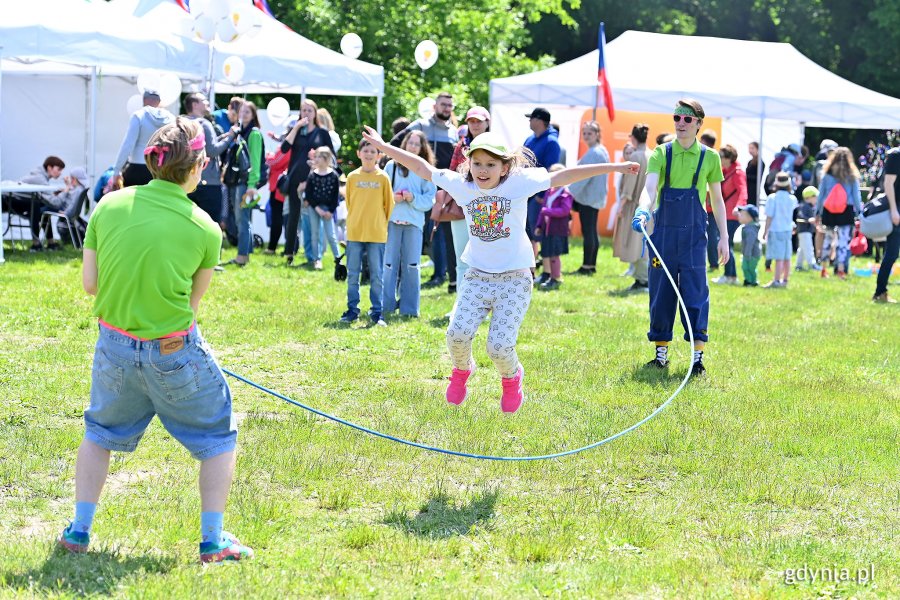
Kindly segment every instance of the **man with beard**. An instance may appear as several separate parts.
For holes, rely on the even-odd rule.
[[[400,147],[402,141],[409,132],[416,130],[423,132],[432,148],[436,160],[435,166],[440,169],[449,169],[454,149],[458,141],[458,131],[452,120],[454,104],[452,95],[446,92],[440,92],[435,100],[434,113],[431,117],[418,119],[394,136],[389,143],[396,147]],[[455,292],[456,282],[456,261],[450,222],[436,223],[429,220],[423,230],[426,241],[434,233],[431,242],[434,272],[430,280],[423,285],[428,288],[440,286],[449,278],[449,292]]]

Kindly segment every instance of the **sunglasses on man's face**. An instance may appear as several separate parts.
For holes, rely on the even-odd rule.
[[[686,124],[690,124],[698,117],[691,116],[681,115],[673,115],[674,122],[677,123],[681,122],[682,118]]]

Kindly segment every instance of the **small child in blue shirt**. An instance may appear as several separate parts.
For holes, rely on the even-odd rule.
[[[765,207],[766,223],[763,238],[766,243],[766,258],[775,261],[775,275],[773,281],[763,286],[775,288],[787,287],[792,253],[791,235],[793,230],[793,212],[797,205],[796,197],[790,193],[791,181],[789,174],[781,172],[777,175],[775,181],[776,191],[768,197]]]

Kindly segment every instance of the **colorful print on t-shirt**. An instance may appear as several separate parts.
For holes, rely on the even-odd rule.
[[[470,226],[470,234],[484,241],[490,242],[509,237],[511,232],[508,226],[504,227],[504,216],[510,212],[510,200],[502,197],[494,196],[485,196],[471,201],[466,207],[473,220]]]

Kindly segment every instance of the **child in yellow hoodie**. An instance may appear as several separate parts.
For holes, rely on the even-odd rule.
[[[370,294],[371,309],[368,315],[376,326],[386,326],[382,316],[382,281],[385,244],[387,239],[388,221],[394,205],[390,179],[377,165],[380,152],[368,141],[361,140],[357,154],[362,166],[347,177],[346,195],[347,215],[346,231],[347,235],[347,246],[346,250],[348,275],[347,310],[339,320],[344,323],[351,323],[359,318],[360,280],[363,253],[367,253],[370,278]]]

